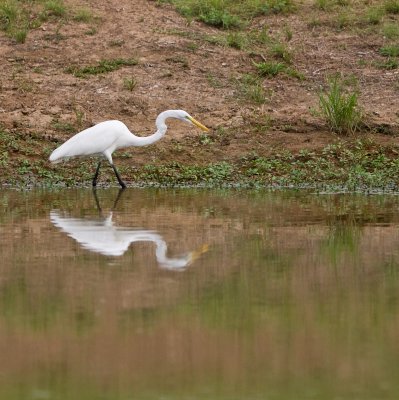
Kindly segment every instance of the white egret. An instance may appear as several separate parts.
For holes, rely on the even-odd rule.
[[[105,157],[111,165],[118,181],[122,188],[126,187],[117,170],[113,162],[112,153],[118,149],[134,146],[139,147],[149,145],[161,139],[167,131],[167,127],[165,122],[167,118],[175,118],[195,125],[204,131],[208,131],[209,129],[196,120],[185,111],[181,110],[168,110],[159,114],[156,120],[157,131],[152,135],[145,137],[140,137],[133,134],[122,121],[114,120],[105,121],[82,131],[76,134],[52,152],[49,158],[50,162],[58,162],[72,157],[98,155]],[[92,186],[96,188],[101,162],[99,162],[92,181]]]

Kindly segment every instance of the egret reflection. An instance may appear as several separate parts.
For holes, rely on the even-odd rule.
[[[122,190],[119,192],[113,208],[105,218],[99,204],[95,189],[93,193],[99,213],[99,217],[91,217],[79,218],[73,217],[59,210],[52,210],[50,213],[50,219],[54,226],[55,226],[79,243],[84,249],[107,256],[122,256],[129,248],[132,243],[139,242],[151,242],[155,244],[155,254],[157,262],[161,268],[173,270],[182,270],[194,262],[202,254],[207,251],[207,245],[200,246],[200,248],[178,257],[171,258],[167,256],[167,243],[159,233],[153,230],[129,228],[130,227],[117,226],[113,221],[113,212],[121,196]]]

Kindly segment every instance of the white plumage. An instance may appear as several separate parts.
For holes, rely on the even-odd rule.
[[[84,130],[76,134],[59,147],[53,151],[49,158],[50,161],[55,163],[72,157],[98,155],[105,157],[111,165],[122,188],[126,187],[113,163],[112,154],[115,150],[133,146],[137,147],[149,145],[161,139],[167,131],[167,127],[165,122],[167,118],[175,118],[195,125],[205,131],[209,131],[206,127],[189,115],[186,111],[180,110],[168,110],[159,114],[156,120],[157,131],[152,135],[145,137],[140,137],[133,134],[123,122],[115,120],[106,121]],[[95,188],[101,163],[100,161],[97,167],[92,183]]]
[[[208,246],[204,245],[197,249],[179,257],[171,258],[167,256],[167,244],[161,235],[157,232],[149,230],[128,228],[115,226],[112,220],[112,212],[110,212],[108,217],[99,219],[75,218],[63,215],[57,210],[50,211],[51,222],[62,231],[75,240],[85,249],[108,256],[122,256],[128,249],[131,244],[137,242],[151,242],[155,244],[155,256],[160,267],[172,270],[182,270],[191,264],[202,254],[207,251]]]

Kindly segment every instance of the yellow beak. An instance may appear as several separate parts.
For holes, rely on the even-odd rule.
[[[191,122],[202,130],[208,132],[209,130],[209,129],[198,121],[193,118],[194,117],[188,116],[190,117],[187,117]]]
[[[206,253],[209,249],[209,245],[208,244],[204,244],[199,248],[198,249],[193,251],[190,255],[191,259],[190,260],[190,264],[199,258],[202,254]]]

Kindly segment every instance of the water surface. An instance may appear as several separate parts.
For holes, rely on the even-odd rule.
[[[397,399],[399,394],[399,269],[399,198],[395,196],[324,195],[301,192],[255,192],[192,190],[128,189],[121,193],[116,189],[99,190],[72,189],[68,190],[20,192],[6,189],[0,192],[0,346],[0,399],[358,399]]]

